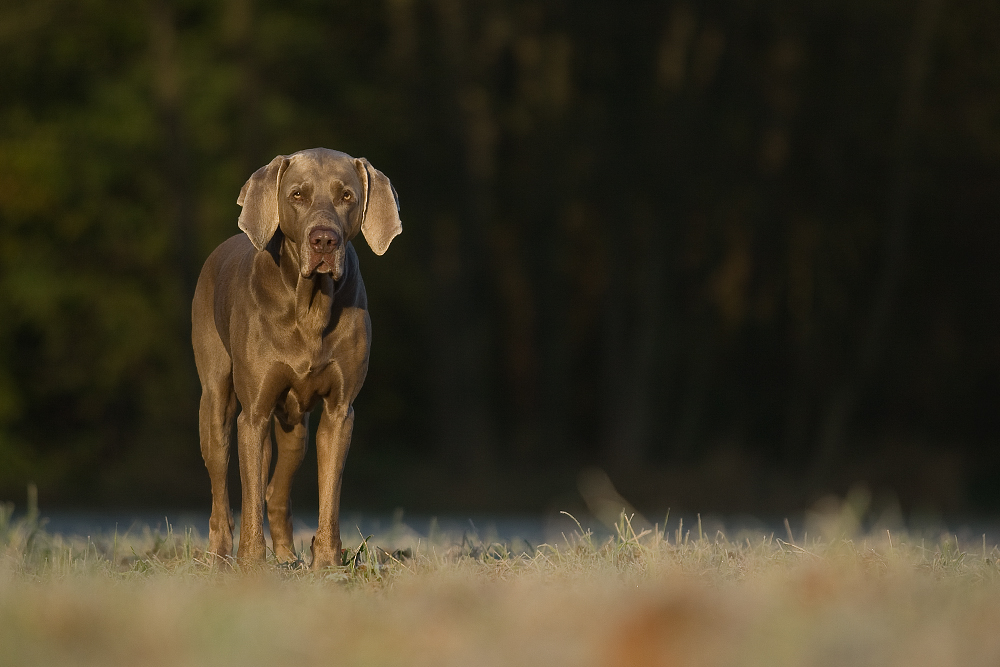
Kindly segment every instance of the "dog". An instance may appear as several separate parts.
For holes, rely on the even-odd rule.
[[[371,336],[367,298],[352,240],[360,231],[373,251],[381,256],[402,229],[396,192],[388,178],[366,160],[322,147],[276,157],[250,177],[238,196],[240,233],[220,244],[206,260],[197,282],[192,305],[192,344],[202,391],[199,413],[200,449],[211,479],[212,501],[208,551],[223,560],[231,555],[234,524],[227,482],[232,426],[238,403],[241,409],[237,422],[238,455],[242,493],[242,518],[237,560],[240,566],[257,567],[266,559],[263,514],[266,505],[274,556],[280,562],[295,562],[289,496],[293,476],[306,454],[310,411],[322,402],[316,438],[319,488],[319,523],[311,548],[313,569],[342,564],[339,511],[342,477],[354,422],[353,404],[367,374]],[[274,471],[268,483],[272,451],[272,424],[278,451]]]

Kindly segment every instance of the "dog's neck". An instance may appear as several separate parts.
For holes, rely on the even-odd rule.
[[[330,275],[314,273],[311,277],[301,276],[301,264],[298,249],[285,237],[279,256],[279,265],[284,286],[294,294],[295,321],[307,340],[320,338],[328,326],[331,315],[336,286]]]

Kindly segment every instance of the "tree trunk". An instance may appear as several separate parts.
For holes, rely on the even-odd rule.
[[[860,398],[870,382],[884,353],[890,323],[898,291],[903,278],[907,235],[910,221],[913,183],[915,141],[923,105],[923,95],[933,39],[938,20],[942,0],[922,0],[915,16],[903,74],[903,87],[900,104],[894,175],[889,194],[883,252],[884,262],[869,315],[867,330],[851,369],[829,399],[822,419],[814,462],[814,478],[819,482],[826,481],[842,462],[850,430],[856,414]]]
[[[150,40],[154,69],[154,101],[163,133],[165,152],[165,174],[170,196],[175,260],[186,302],[192,297],[199,267],[195,256],[196,204],[195,199],[193,166],[182,116],[182,87],[173,8],[169,0],[152,0],[150,7]]]
[[[483,275],[485,235],[495,217],[495,203],[492,198],[495,157],[495,121],[490,115],[489,100],[476,71],[476,57],[471,44],[468,8],[463,0],[437,0],[434,7],[438,24],[445,90],[450,94],[445,100],[447,116],[457,135],[453,137],[464,152],[461,173],[464,177],[464,197],[457,219],[446,217],[436,221],[435,250],[437,274],[434,338],[438,351],[435,365],[437,376],[435,397],[438,438],[443,456],[460,471],[482,474],[490,470],[495,463],[487,397],[488,377],[488,327],[481,294]]]

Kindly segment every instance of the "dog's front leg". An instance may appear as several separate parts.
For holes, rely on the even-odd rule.
[[[256,415],[244,410],[237,419],[237,432],[239,444],[239,459],[242,493],[242,515],[237,560],[242,567],[252,567],[264,562],[266,551],[263,524],[264,495],[266,472],[263,468],[265,447],[270,452],[270,414]]]
[[[319,490],[319,522],[312,548],[313,556],[312,569],[341,564],[341,541],[339,525],[340,500],[343,470],[350,444],[354,418],[353,408],[348,404],[331,404],[325,401],[316,437]]]
[[[278,562],[294,562],[296,558],[293,546],[292,520],[290,510],[290,491],[293,477],[306,455],[308,435],[309,414],[306,413],[299,424],[288,425],[281,419],[276,419],[274,432],[276,437],[278,456],[273,475],[266,492],[267,511],[274,553]]]

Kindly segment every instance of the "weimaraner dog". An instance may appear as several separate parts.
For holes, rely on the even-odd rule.
[[[279,562],[294,561],[289,494],[293,475],[307,452],[309,411],[322,399],[322,409],[316,439],[319,477],[319,524],[312,546],[312,568],[341,564],[339,513],[342,474],[352,435],[354,401],[366,376],[372,330],[358,258],[350,241],[360,230],[374,252],[381,256],[402,228],[395,191],[387,178],[364,158],[353,158],[341,152],[318,148],[278,157],[254,173],[241,189],[239,227],[244,231],[222,243],[207,259],[196,286],[192,309],[192,336],[196,365],[202,385],[199,421],[202,454],[211,478],[212,501],[208,550],[219,558],[231,555],[234,523],[227,484],[231,429],[238,402],[242,409],[237,420],[238,453],[242,491],[242,522],[237,558],[240,565],[255,566],[266,558],[262,511],[266,502],[274,555]],[[272,416],[278,455],[270,482]]]

